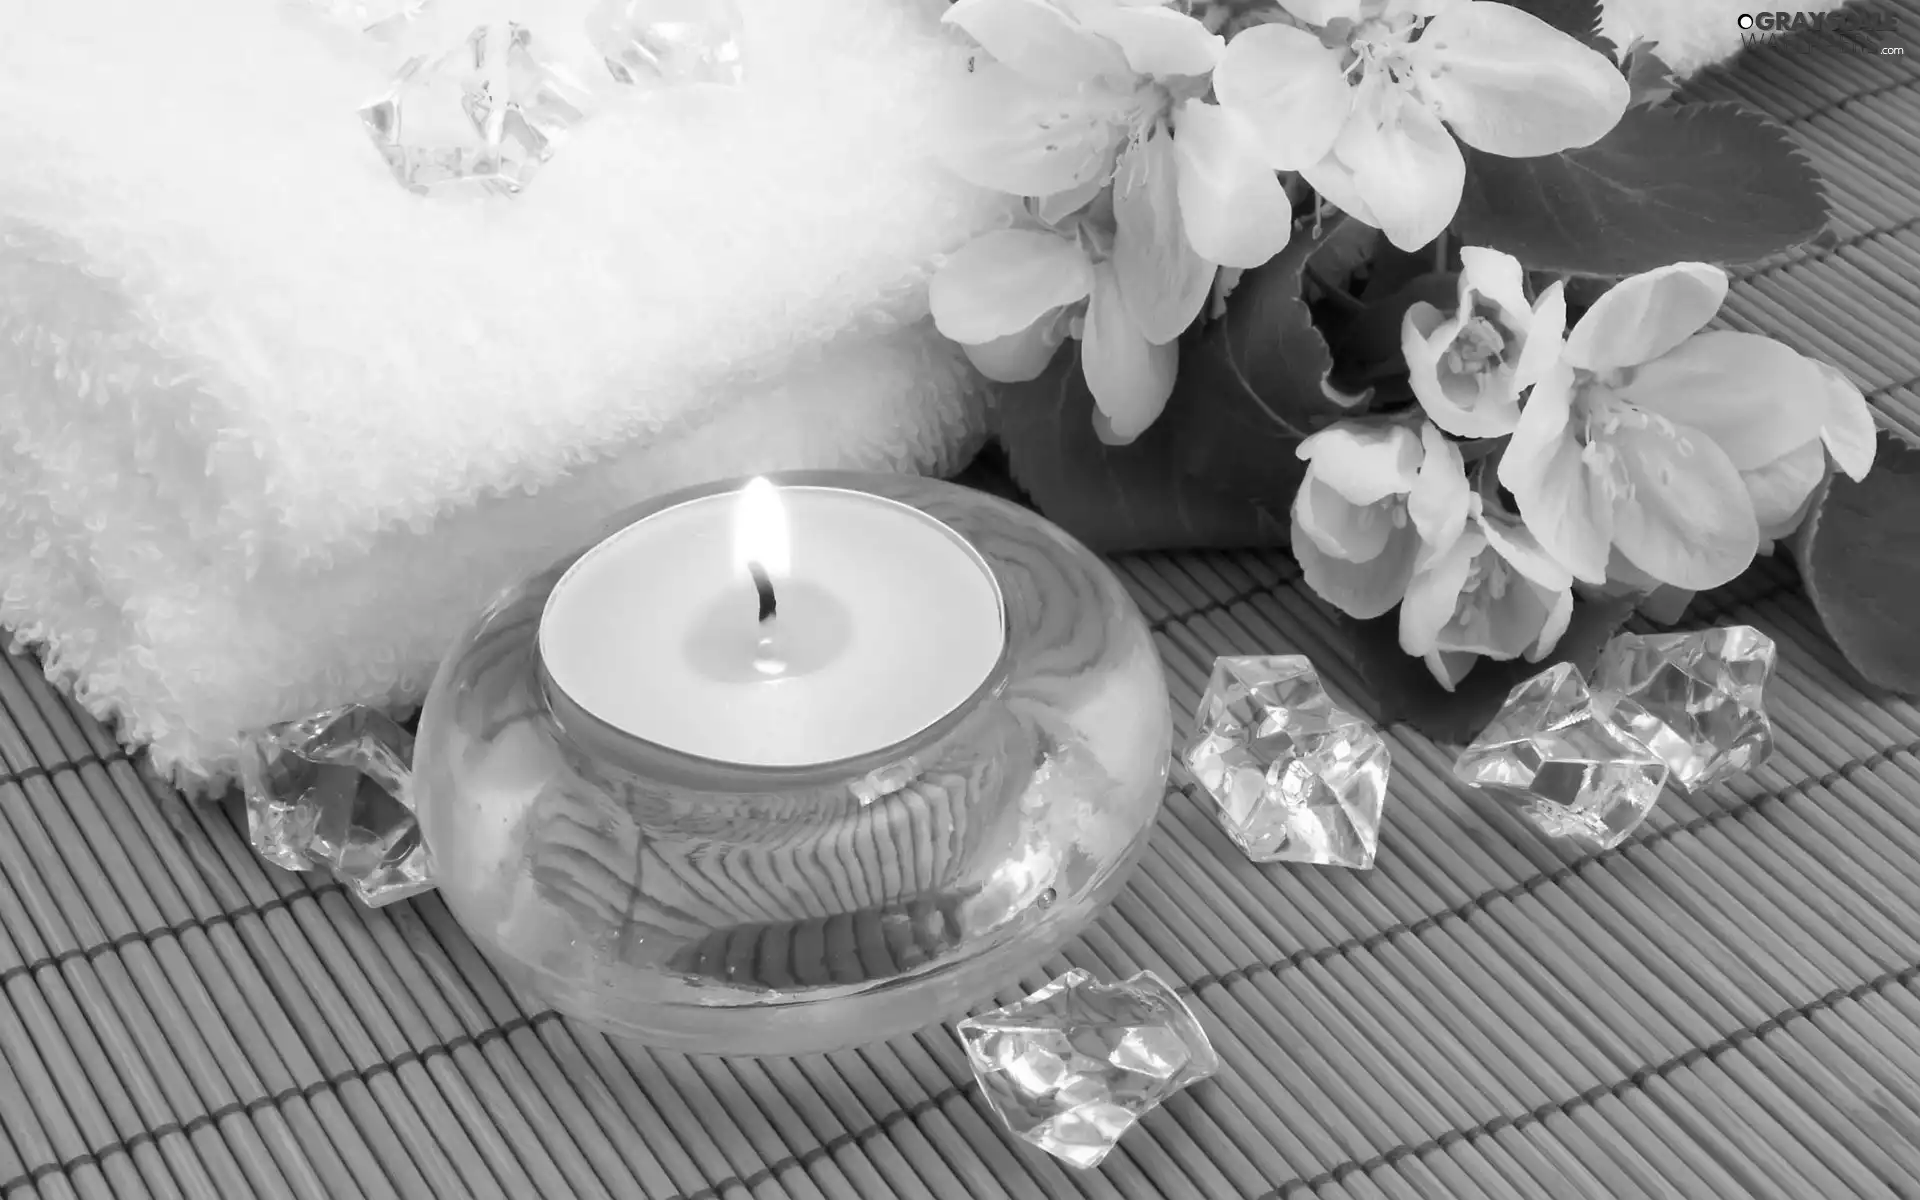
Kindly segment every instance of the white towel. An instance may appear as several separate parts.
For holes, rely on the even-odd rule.
[[[230,773],[243,729],[348,702],[407,704],[421,696],[447,640],[494,592],[588,537],[609,514],[640,497],[713,477],[793,467],[948,470],[958,466],[977,438],[978,414],[959,402],[962,366],[921,335],[896,335],[834,353],[775,388],[738,399],[701,430],[602,463],[536,493],[492,497],[417,527],[397,527],[329,563],[247,565],[232,554],[210,553],[183,529],[178,510],[143,494],[137,482],[117,497],[81,496],[67,482],[0,444],[0,610],[23,642],[44,648],[49,676],[72,687],[93,712],[118,719],[121,740],[150,747],[157,766],[188,786],[220,782]],[[65,444],[74,453],[104,440],[76,432]]]
[[[958,184],[931,162],[936,114],[965,50],[936,23],[943,0],[745,0],[747,86],[635,94],[576,129],[521,196],[476,204],[410,195],[391,178],[354,112],[385,86],[393,56],[369,40],[325,28],[306,6],[261,0],[0,0],[0,528],[0,620],[47,653],[49,671],[183,782],[225,776],[242,729],[340,702],[416,699],[447,639],[492,591],[563,552],[618,506],[692,481],[792,465],[935,471],[956,468],[982,435],[985,402],[971,374],[925,323],[924,278],[936,256],[1005,218],[1004,202]],[[521,5],[536,43],[598,70],[578,35],[586,0]],[[454,2],[438,34],[449,46],[467,12]]]

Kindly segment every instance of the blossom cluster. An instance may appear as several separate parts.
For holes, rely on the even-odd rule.
[[[951,170],[974,184],[1022,198],[1024,219],[957,250],[931,280],[930,301],[935,324],[991,379],[1011,383],[1035,379],[1067,338],[1077,338],[1102,440],[1126,444],[1152,425],[1171,395],[1178,366],[1177,340],[1203,312],[1226,270],[1260,267],[1287,245],[1294,225],[1293,201],[1279,173],[1291,172],[1322,199],[1411,251],[1445,230],[1460,204],[1466,169],[1459,143],[1507,158],[1537,156],[1591,144],[1615,126],[1630,100],[1627,81],[1607,58],[1529,14],[1493,0],[1281,0],[1269,5],[1213,4],[1196,15],[1170,0],[957,0],[942,18],[978,43],[944,155]]]
[[[1499,0],[956,0],[944,18],[977,42],[946,161],[964,179],[1019,198],[1017,219],[957,250],[933,276],[929,303],[936,324],[988,378],[1012,384],[1039,378],[1066,341],[1075,338],[1100,440],[1123,446],[1152,426],[1174,393],[1181,335],[1222,308],[1239,273],[1263,266],[1330,207],[1404,253],[1435,247],[1436,272],[1459,265],[1453,310],[1420,301],[1404,311],[1400,343],[1409,392],[1394,411],[1367,406],[1297,445],[1307,472],[1293,502],[1291,544],[1308,583],[1332,605],[1363,621],[1398,612],[1399,643],[1450,690],[1480,658],[1539,661],[1554,650],[1571,622],[1576,597],[1701,590],[1728,582],[1801,521],[1831,470],[1861,479],[1875,458],[1876,424],[1861,392],[1839,372],[1766,337],[1714,327],[1730,282],[1719,266],[1680,262],[1621,280],[1572,321],[1565,281],[1534,281],[1510,254],[1448,237],[1466,191],[1467,153],[1533,159],[1590,146],[1614,131],[1635,98],[1621,66],[1572,35]]]
[[[1400,648],[1423,659],[1439,683],[1451,689],[1479,658],[1541,660],[1569,626],[1576,587],[1643,595],[1664,586],[1696,591],[1730,582],[1764,549],[1798,525],[1830,463],[1853,479],[1864,478],[1876,455],[1876,427],[1865,397],[1841,372],[1762,335],[1708,328],[1729,290],[1726,271],[1703,263],[1680,263],[1628,278],[1605,292],[1568,331],[1564,285],[1553,283],[1529,302],[1519,262],[1495,250],[1466,247],[1454,312],[1416,302],[1403,318],[1402,343],[1418,407],[1409,413],[1341,422],[1304,440],[1297,453],[1309,466],[1292,514],[1292,547],[1309,584],[1330,603],[1358,619],[1381,617],[1398,605]]]

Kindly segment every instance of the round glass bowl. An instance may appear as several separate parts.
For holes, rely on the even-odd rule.
[[[991,674],[967,703],[908,740],[866,757],[798,768],[729,765],[642,742],[596,720],[560,693],[542,664],[538,632],[548,598],[578,553],[508,589],[450,648],[425,703],[413,764],[414,799],[442,895],[466,931],[516,989],[615,1036],[694,1054],[789,1055],[847,1048],[913,1032],[988,998],[1078,934],[1110,900],[1144,849],[1163,800],[1172,737],[1167,688],[1150,634],[1131,598],[1099,559],[1038,515],[983,493],[916,477],[807,471],[773,477],[777,484],[865,491],[915,507],[960,533],[986,561],[1004,598],[1005,648]],[[610,532],[692,498],[740,489],[738,482],[674,493],[622,515]]]

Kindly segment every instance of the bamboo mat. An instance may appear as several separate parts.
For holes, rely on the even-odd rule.
[[[1185,1199],[1920,1197],[1920,710],[1850,685],[1787,567],[1770,562],[1693,606],[1692,624],[1754,623],[1781,643],[1781,668],[1769,696],[1780,750],[1752,776],[1687,801],[1669,794],[1632,843],[1604,854],[1562,853],[1447,781],[1451,754],[1402,729],[1392,731],[1395,772],[1378,867],[1370,873],[1250,865],[1185,796],[1171,798],[1148,859],[1110,917],[1006,998],[1074,964],[1113,974],[1148,967],[1183,982],[1227,1066],[1147,1118],[1100,1171],[1074,1174],[1001,1134],[980,1100],[949,1028],[846,1054],[786,1061],[692,1059],[623,1048],[509,997],[434,897],[369,914],[326,881],[277,873],[250,856],[234,806],[188,807],[19,659],[0,668],[0,1197],[634,1197],[649,1200]],[[1786,118],[1834,186],[1841,224],[1835,246],[1765,267],[1737,286],[1727,318],[1850,367],[1889,424],[1920,437],[1920,80],[1911,66],[1832,39],[1807,39],[1695,91],[1743,99]],[[1117,566],[1155,627],[1184,733],[1214,654],[1306,652],[1348,702],[1367,710],[1321,608],[1278,554],[1128,558]],[[1903,0],[1907,29],[1920,32],[1920,5]]]

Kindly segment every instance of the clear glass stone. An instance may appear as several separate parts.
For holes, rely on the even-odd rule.
[[[1757,629],[1742,625],[1691,632],[1616,636],[1603,651],[1593,671],[1592,690],[1609,698],[1615,723],[1658,754],[1668,765],[1671,779],[1686,790],[1700,788],[1752,769],[1768,757],[1774,747],[1770,722],[1764,710],[1764,691],[1777,663],[1775,643]]]
[[[1521,814],[1549,837],[1568,838],[1605,848],[1619,844],[1643,821],[1656,802],[1670,772],[1664,760],[1612,722],[1605,698],[1596,700],[1572,664],[1557,664],[1514,688],[1484,732],[1459,756],[1453,772],[1464,783],[1492,790],[1518,803]]]
[[[587,34],[596,52],[601,54],[612,77],[620,83],[645,87],[686,83],[740,84],[744,76],[742,15],[734,0],[600,0],[587,17]]]
[[[418,19],[431,0],[309,0],[325,17],[340,24],[384,38]]]
[[[476,26],[455,48],[441,55],[410,58],[400,69],[389,92],[359,111],[364,125],[400,184],[415,192],[477,191],[488,194],[516,194],[548,159],[567,130],[584,118],[589,102],[587,88],[563,66],[538,57],[531,32],[515,23]]]
[[[1212,801],[1219,824],[1251,859],[1366,868],[1373,865],[1390,768],[1390,755],[1385,741],[1369,722],[1335,707],[1305,656],[1218,657],[1197,714],[1197,733],[1183,751],[1183,762]]]
[[[240,768],[251,845],[265,861],[292,871],[326,870],[373,908],[431,889],[433,865],[416,823],[410,796],[411,735],[389,718],[371,709],[351,706],[271,727],[244,740]]]
[[[1085,969],[1066,972],[1023,1001],[959,1022],[956,1028],[987,1102],[1009,1131],[1077,1168],[1096,1167],[1132,1125],[1178,1090],[1216,1073],[1221,1062],[1200,1024],[1172,987],[1151,971],[1114,983],[1095,981]]]

